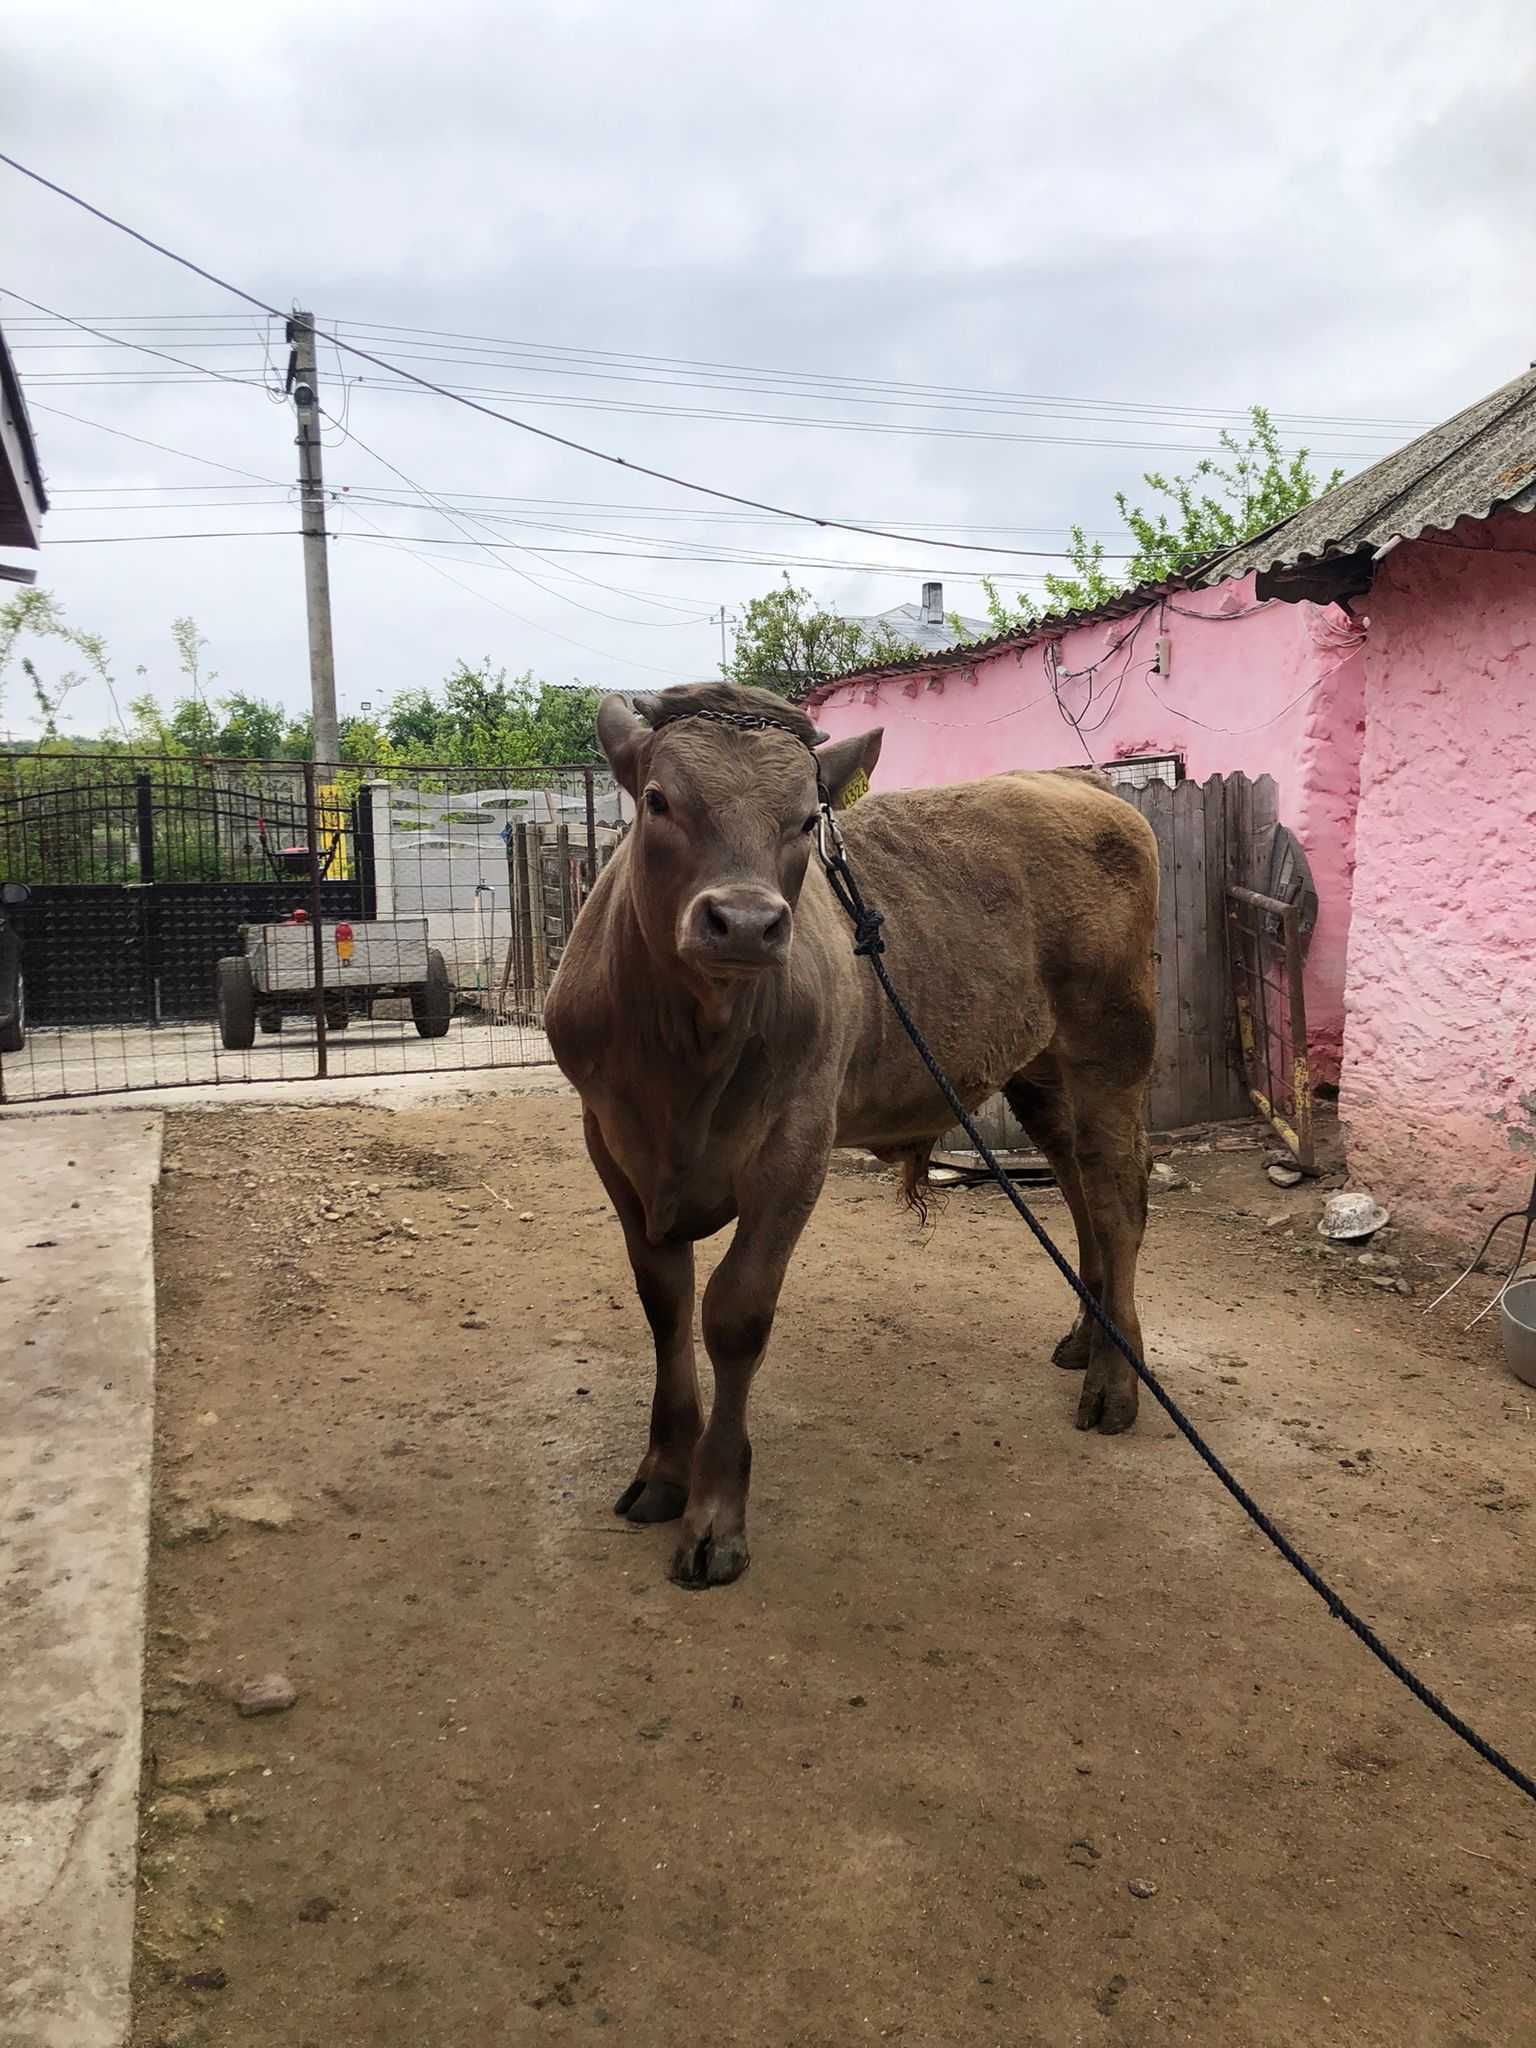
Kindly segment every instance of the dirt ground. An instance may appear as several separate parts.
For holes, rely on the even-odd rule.
[[[794,1264],[754,1408],[753,1568],[736,1587],[688,1595],[665,1580],[671,1529],[632,1530],[609,1512],[642,1447],[651,1368],[618,1232],[583,1156],[573,1098],[512,1096],[465,1110],[216,1113],[170,1119],[159,1214],[160,1385],[135,2044],[231,2044],[231,2048],[458,2048],[619,2038],[637,2048],[702,2041],[768,2048],[993,2048],[1160,2043],[1496,2048],[1536,2042],[1536,1815],[1383,1674],[1261,1540],[1148,1402],[1131,1436],[1079,1436],[1069,1424],[1078,1382],[1048,1362],[1068,1315],[1062,1289],[995,1193],[954,1193],[925,1236],[882,1176],[841,1161]],[[1418,1315],[1433,1276],[1401,1246],[1410,1300],[1316,1239],[1317,1191],[1270,1188],[1255,1150],[1176,1156],[1192,1185],[1156,1195],[1142,1293],[1151,1360],[1262,1501],[1432,1683],[1529,1768],[1536,1756],[1530,1499],[1536,1495],[1536,1399],[1504,1373],[1491,1330]],[[289,1712],[240,1719],[231,1690],[273,1671],[298,1689]]]

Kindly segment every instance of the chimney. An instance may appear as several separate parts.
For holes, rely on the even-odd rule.
[[[922,584],[922,610],[925,623],[937,625],[943,623],[943,587],[941,582],[933,581]]]

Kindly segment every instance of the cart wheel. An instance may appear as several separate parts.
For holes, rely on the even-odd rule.
[[[338,1033],[348,1029],[351,1013],[346,1004],[326,1007],[326,1021],[328,1033]]]
[[[254,1043],[256,1024],[255,986],[251,962],[243,956],[229,956],[219,961],[217,972],[217,1014],[222,1045],[228,1050],[247,1049]]]
[[[446,1035],[451,1024],[453,1007],[453,992],[445,961],[440,951],[431,948],[428,954],[428,970],[425,982],[412,990],[410,997],[412,1012],[418,1034],[426,1039]]]
[[[257,1026],[262,1033],[272,1035],[280,1033],[283,1028],[283,1013],[279,1010],[265,1010],[257,1014]]]
[[[26,1016],[26,995],[24,971],[19,965],[16,972],[14,1015],[0,1029],[0,1053],[20,1053],[25,1048]]]

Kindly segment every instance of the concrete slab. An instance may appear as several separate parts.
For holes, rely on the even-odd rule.
[[[261,1035],[248,1051],[225,1051],[211,1021],[142,1026],[112,1025],[29,1030],[25,1049],[0,1061],[5,1104],[44,1099],[93,1098],[115,1092],[221,1084],[254,1085],[314,1078],[316,1055],[315,1032],[306,1021],[289,1018],[280,1034]],[[386,1076],[421,1073],[445,1076],[483,1069],[513,1070],[522,1065],[549,1063],[552,1054],[543,1033],[533,1026],[492,1024],[467,1018],[455,1020],[445,1037],[423,1040],[409,1023],[387,1018],[354,1021],[345,1031],[328,1034],[327,1059],[331,1078]]]
[[[15,2048],[120,2048],[129,2028],[154,1372],[153,1191],[159,1169],[161,1118],[98,1114],[0,1126],[0,1783],[0,2042]]]
[[[364,1103],[373,1108],[410,1109],[459,1104],[495,1095],[569,1092],[569,1085],[554,1065],[484,1068],[467,1072],[447,1070],[286,1081],[264,1080],[241,1086],[226,1085],[134,1090],[97,1099],[56,1099],[5,1104],[0,1110],[0,1134],[9,1123],[61,1116],[76,1119],[124,1112],[142,1115],[145,1109],[167,1113],[208,1110],[299,1110]]]

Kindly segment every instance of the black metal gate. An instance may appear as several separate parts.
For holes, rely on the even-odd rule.
[[[0,1056],[0,1102],[168,1085],[528,1063],[549,1058],[541,1027],[544,973],[526,990],[517,968],[528,937],[516,906],[515,848],[539,848],[539,872],[570,867],[572,884],[542,901],[541,956],[552,968],[578,903],[622,829],[615,788],[592,770],[512,766],[350,766],[323,780],[310,764],[53,753],[0,758],[0,877],[27,883],[32,899],[15,914],[26,978],[26,1046]],[[301,918],[322,929],[321,986],[312,1007],[294,1006],[246,1050],[215,1031],[218,962],[243,951],[241,928]],[[333,942],[337,924],[421,921],[451,980],[454,1028],[449,1034],[419,1033],[409,1001],[326,994],[323,962],[342,959]]]

